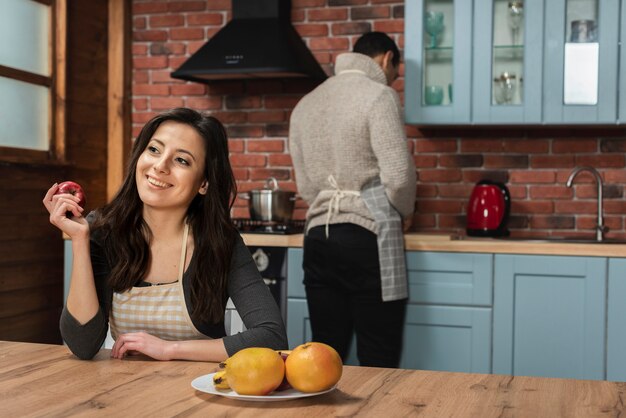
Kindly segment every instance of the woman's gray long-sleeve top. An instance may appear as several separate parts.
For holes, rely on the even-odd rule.
[[[285,328],[280,312],[273,297],[264,282],[251,256],[240,235],[237,233],[231,264],[231,269],[227,287],[228,295],[232,300],[247,329],[246,331],[226,337],[223,321],[216,324],[192,320],[198,331],[211,338],[222,338],[227,352],[229,356],[246,347],[268,347],[274,349],[286,349],[288,345]],[[71,315],[65,305],[60,320],[60,329],[63,338],[72,352],[81,359],[92,359],[101,347],[107,335],[109,314],[112,303],[113,290],[108,284],[108,279],[111,269],[106,257],[102,243],[92,234],[90,245],[91,257],[97,294],[100,307],[96,315],[83,326]],[[183,285],[186,307],[191,316],[192,311],[190,281],[190,273],[195,267],[195,258],[200,256],[194,251],[189,267],[183,277]]]

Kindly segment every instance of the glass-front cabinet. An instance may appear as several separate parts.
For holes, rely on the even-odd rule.
[[[472,122],[497,124],[510,123],[541,123],[542,95],[542,26],[532,23],[542,21],[543,0],[510,1],[506,0],[475,0],[475,20],[472,89]]]
[[[620,21],[620,34],[621,44],[620,48],[619,81],[619,86],[622,86],[619,90],[619,117],[618,119],[619,123],[626,123],[626,5],[622,2]]]
[[[405,101],[407,122],[421,125],[436,124],[561,124],[584,123],[615,124],[626,120],[626,71],[625,46],[621,45],[622,50],[620,67],[620,30],[625,31],[619,21],[626,23],[626,4],[620,5],[620,0],[407,0],[405,7]]]
[[[405,6],[405,15],[413,20],[416,24],[405,24],[405,105],[407,109],[407,123],[420,123],[420,121],[433,121],[430,123],[458,123],[465,124],[470,122],[470,95],[471,71],[467,66],[471,61],[471,41],[472,23],[472,0],[425,0],[423,1],[406,1]]]
[[[546,0],[545,45],[545,68],[544,72],[545,98],[544,119],[546,123],[615,123],[617,119],[618,75],[619,69],[619,28],[620,0]]]

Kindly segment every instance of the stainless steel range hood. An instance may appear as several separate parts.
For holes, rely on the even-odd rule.
[[[322,80],[328,77],[291,24],[291,0],[232,0],[232,20],[195,53],[177,70],[170,75],[174,78],[206,83],[216,80],[271,78],[312,78]]]

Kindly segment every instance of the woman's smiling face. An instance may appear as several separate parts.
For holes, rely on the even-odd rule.
[[[138,193],[145,207],[158,208],[175,208],[186,209],[198,193],[205,194],[207,186],[205,175],[205,156],[206,152],[203,139],[194,128],[186,124],[172,121],[166,121],[159,126],[136,163],[136,180]]]

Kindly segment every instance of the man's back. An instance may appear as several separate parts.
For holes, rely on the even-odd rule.
[[[373,179],[380,176],[392,204],[404,215],[412,213],[414,201],[415,177],[414,167],[407,150],[398,97],[394,90],[387,86],[385,75],[380,67],[370,58],[362,54],[348,53],[337,57],[336,74],[302,99],[292,113],[290,131],[290,149],[294,163],[299,192],[310,205],[309,216],[310,227],[324,223],[323,216],[328,207],[328,201],[320,191],[332,188],[328,180],[329,174],[334,177],[340,189],[358,191]],[[373,230],[373,219],[359,196],[349,196],[341,201],[342,213],[334,222],[351,222]]]

